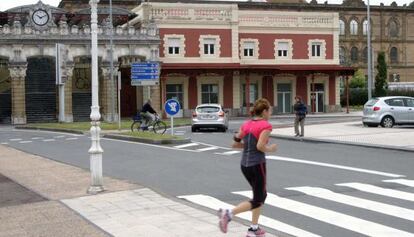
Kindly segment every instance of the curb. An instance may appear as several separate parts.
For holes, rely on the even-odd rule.
[[[62,129],[46,128],[42,128],[27,126],[17,126],[13,127],[16,129],[27,130],[32,130],[47,131],[58,132],[62,132],[76,134],[84,135],[85,133],[81,131],[66,129]]]
[[[286,140],[295,141],[300,141],[312,143],[323,143],[334,144],[347,145],[371,148],[383,149],[400,151],[409,152],[414,152],[414,148],[406,148],[394,146],[381,145],[373,144],[350,142],[338,141],[325,139],[315,138],[300,138],[291,136],[281,135],[271,135],[272,138],[282,139]]]
[[[191,139],[189,138],[182,139],[178,140],[174,139],[167,139],[157,140],[141,138],[134,137],[121,135],[113,134],[106,134],[102,137],[107,138],[121,140],[135,142],[145,143],[158,145],[171,144],[183,144],[191,142]]]

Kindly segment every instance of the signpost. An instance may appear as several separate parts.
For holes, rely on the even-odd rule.
[[[66,78],[64,78],[63,71],[66,67],[65,58],[66,58],[65,51],[65,45],[58,43],[57,43],[55,47],[56,51],[55,53],[56,57],[56,85],[58,85],[59,89],[59,122],[65,122],[65,91],[65,84]]]
[[[134,86],[150,86],[159,85],[160,71],[160,63],[155,61],[149,61],[145,62],[136,62],[131,64],[131,85]]]
[[[180,104],[177,100],[173,99],[169,99],[171,100],[167,100],[164,106],[165,111],[169,116],[170,114],[171,120],[171,133],[172,137],[174,135],[173,118],[180,110]]]

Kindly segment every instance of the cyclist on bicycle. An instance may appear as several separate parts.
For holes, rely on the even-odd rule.
[[[141,125],[141,129],[144,130],[148,130],[148,126],[155,120],[157,113],[153,108],[151,105],[151,99],[148,99],[146,103],[143,106],[141,111],[141,115],[143,119],[143,121]]]

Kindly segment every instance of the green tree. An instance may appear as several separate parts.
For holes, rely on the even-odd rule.
[[[385,96],[387,91],[388,86],[387,81],[387,65],[385,59],[385,53],[381,51],[378,55],[377,60],[377,67],[376,65],[377,70],[377,74],[375,78],[375,96],[379,97],[381,96]]]
[[[352,88],[366,88],[366,80],[364,72],[360,69],[358,69],[355,73],[353,77],[351,79],[349,83],[349,87]]]
[[[414,8],[414,1],[410,3],[409,6],[410,8]]]

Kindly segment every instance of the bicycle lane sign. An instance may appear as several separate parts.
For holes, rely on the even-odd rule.
[[[168,99],[170,100],[167,100],[164,106],[165,111],[169,116],[170,114],[171,120],[171,135],[174,135],[173,119],[174,115],[176,115],[180,110],[181,109],[180,104],[177,100],[172,99]]]

